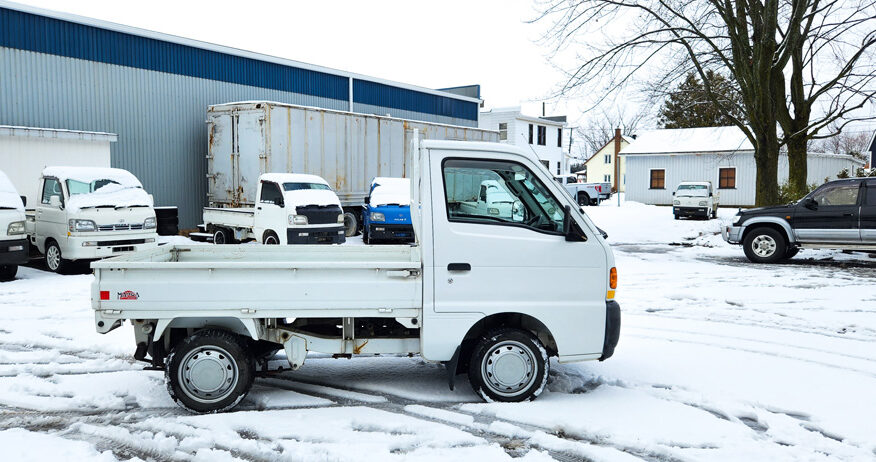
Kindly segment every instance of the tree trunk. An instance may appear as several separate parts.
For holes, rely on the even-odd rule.
[[[755,160],[757,168],[756,181],[756,189],[755,206],[765,206],[774,205],[779,202],[778,191],[778,160],[779,144],[778,137],[773,129],[772,133],[768,130],[763,130],[757,133],[757,142],[755,148]]]
[[[790,190],[795,197],[802,197],[808,189],[807,180],[808,175],[807,154],[807,143],[804,137],[795,137],[788,139],[786,144],[788,153],[789,173],[788,181]]]

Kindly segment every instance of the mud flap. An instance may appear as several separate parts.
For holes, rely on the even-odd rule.
[[[457,368],[460,354],[461,350],[461,345],[456,348],[456,349],[452,357],[449,361],[445,363],[446,371],[447,371],[448,383],[450,390],[453,391],[454,387],[455,377],[457,373]]]

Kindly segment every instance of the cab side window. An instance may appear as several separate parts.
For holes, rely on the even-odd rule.
[[[43,188],[42,194],[41,203],[48,205],[50,201],[51,196],[55,195],[59,196],[60,200],[63,205],[64,199],[61,187],[61,183],[57,179],[53,178],[45,178]]]
[[[850,206],[857,205],[859,189],[859,184],[857,183],[844,183],[829,185],[824,187],[813,194],[812,198],[820,206]]]
[[[261,191],[260,202],[263,203],[278,205],[283,205],[283,197],[280,188],[276,183],[265,181],[261,183]]]
[[[443,171],[448,221],[496,225],[507,225],[528,228],[542,233],[561,234],[565,211],[560,203],[540,180],[527,168],[514,162],[468,159],[446,159],[443,164]]]
[[[866,205],[872,206],[876,206],[876,181],[868,181],[866,184]]]

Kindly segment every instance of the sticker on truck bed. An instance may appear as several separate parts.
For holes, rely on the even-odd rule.
[[[136,292],[130,291],[131,290],[127,290],[123,292],[119,292],[117,295],[119,300],[138,300],[139,296],[140,295]]]

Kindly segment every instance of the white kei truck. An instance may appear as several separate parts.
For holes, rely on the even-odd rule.
[[[673,215],[676,220],[682,217],[699,217],[707,220],[711,218],[717,218],[717,211],[719,204],[719,199],[718,195],[714,190],[711,182],[707,181],[687,181],[680,183],[672,194],[673,198]]]
[[[592,222],[532,154],[507,144],[454,141],[422,141],[412,136],[411,212],[417,242],[404,245],[191,246],[169,245],[93,263],[92,304],[97,332],[106,333],[131,320],[136,342],[135,358],[164,370],[168,391],[177,404],[193,412],[217,412],[234,408],[250,390],[255,376],[279,361],[266,360],[282,349],[292,371],[303,366],[309,351],[337,355],[420,354],[425,360],[445,363],[451,390],[456,373],[467,373],[473,390],[486,400],[513,402],[535,399],[548,383],[549,357],[556,356],[561,363],[609,358],[614,352],[620,332],[620,309],[615,300],[617,277],[613,253]],[[455,176],[490,178],[502,184],[520,203],[520,215],[501,217],[472,211],[458,212]],[[463,187],[462,199],[471,193]]]
[[[204,225],[211,235],[214,244],[230,244],[251,240],[270,245],[284,244],[340,244],[345,242],[344,215],[339,198],[324,179],[315,175],[283,173],[260,174],[255,207],[209,207],[204,209],[203,216]]]
[[[11,181],[1,169],[0,172],[0,282],[14,280],[19,265],[27,263],[29,246],[25,232],[25,218],[24,197],[19,195]]]
[[[152,198],[143,188],[139,180],[131,173],[123,169],[99,167],[72,167],[50,166],[42,171],[35,208],[27,211],[26,229],[32,246],[44,255],[46,265],[50,271],[63,273],[72,262],[78,260],[94,260],[157,247],[156,220]]]

